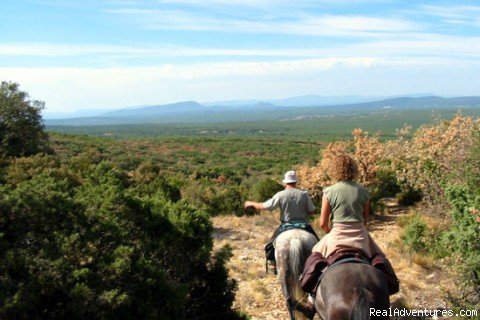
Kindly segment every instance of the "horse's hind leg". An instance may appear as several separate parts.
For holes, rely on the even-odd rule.
[[[291,320],[295,320],[295,309],[297,302],[291,297],[287,299],[287,307],[289,312],[290,318]]]
[[[292,293],[292,285],[289,280],[289,275],[290,271],[287,263],[285,263],[286,258],[284,255],[280,255],[279,260],[278,258],[277,262],[278,270],[278,277],[280,280],[280,284],[282,287],[282,292],[286,302],[289,315],[290,315],[290,320],[295,320],[295,306],[297,305],[297,301],[293,298]]]
[[[292,290],[291,285],[289,281],[287,273],[290,271],[285,268],[288,265],[284,263],[279,263],[280,267],[278,269],[278,276],[280,280],[283,295],[286,301],[287,308],[289,313],[290,317],[291,320],[295,320],[295,307],[297,303],[293,297],[292,296]],[[282,261],[281,258],[280,261]]]
[[[315,311],[310,310],[300,301],[293,295],[293,289],[294,285],[292,285],[286,278],[285,281],[282,281],[282,291],[283,291],[290,317],[290,320],[297,320],[312,319],[315,315]]]

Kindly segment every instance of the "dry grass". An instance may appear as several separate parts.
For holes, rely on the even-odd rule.
[[[424,269],[425,270],[433,271],[433,270],[437,269],[437,267],[435,261],[431,256],[418,254],[413,254],[411,258],[412,263],[417,265]]]
[[[444,263],[427,254],[412,253],[410,249],[406,247],[401,239],[404,229],[412,218],[417,212],[410,210],[397,218],[395,228],[390,231],[395,234],[395,238],[391,243],[387,253],[393,264],[401,283],[401,289],[400,293],[392,297],[392,306],[400,302],[411,309],[418,309],[425,308],[430,309],[443,308],[447,308],[449,303],[449,296],[452,290],[456,290],[455,278]],[[433,230],[441,230],[448,227],[448,223],[443,220],[439,220],[432,217],[422,215],[421,217],[428,227],[430,232]],[[432,237],[432,232],[428,235]]]
[[[230,276],[238,281],[238,288],[234,306],[252,316],[253,319],[282,319],[287,318],[288,314],[281,294],[279,285],[276,276],[265,273],[264,246],[271,236],[278,223],[276,214],[264,212],[258,215],[249,217],[215,217],[213,221],[216,229],[215,236],[216,239],[221,238],[214,243],[219,246],[228,243],[232,246],[234,254],[228,264]]]

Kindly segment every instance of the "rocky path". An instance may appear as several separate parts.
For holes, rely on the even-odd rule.
[[[228,265],[231,277],[237,280],[238,286],[234,307],[250,315],[254,319],[271,320],[288,319],[288,315],[276,276],[269,274],[265,274],[265,265],[263,248],[277,224],[276,214],[265,212],[252,217],[236,217],[232,216],[216,217],[213,220],[215,230],[214,234],[215,246],[219,247],[229,244],[233,250],[233,256]],[[438,262],[431,261],[427,258],[402,252],[399,238],[400,228],[396,222],[399,217],[407,213],[408,209],[400,206],[392,199],[385,199],[385,214],[376,218],[370,222],[368,228],[372,236],[390,259],[401,282],[401,289],[399,293],[391,297],[392,307],[415,309],[429,309],[446,308],[446,296],[449,287],[453,286],[448,274],[441,267]]]

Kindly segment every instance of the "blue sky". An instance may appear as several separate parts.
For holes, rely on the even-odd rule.
[[[381,96],[411,93],[431,93],[443,96],[466,95],[480,95],[480,4],[476,1],[315,0],[148,0],[0,0],[0,80],[17,82],[33,98],[45,101],[47,111],[54,112],[98,108],[106,109],[139,105],[160,104],[187,100],[206,101],[241,99],[274,99],[300,95],[370,95]]]

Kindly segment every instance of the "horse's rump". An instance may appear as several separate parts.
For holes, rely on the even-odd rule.
[[[275,249],[275,255],[277,263],[277,269],[281,269],[283,267],[288,274],[294,275],[296,281],[298,282],[303,270],[304,263],[311,253],[312,248],[316,244],[317,240],[313,234],[301,229],[292,229],[283,232],[276,238],[274,243]]]
[[[295,308],[299,301],[306,297],[306,293],[300,288],[300,277],[302,273],[305,261],[310,254],[313,247],[317,241],[316,237],[307,231],[300,229],[293,229],[282,232],[277,238],[274,243],[275,247],[275,255],[277,263],[277,267],[278,277],[282,287],[283,294],[286,300],[291,319],[302,319],[302,315],[298,314],[294,316]]]
[[[315,304],[317,311],[321,317],[332,319],[370,319],[370,308],[374,308],[377,310],[387,310],[390,304],[388,290],[384,275],[378,270],[366,264],[352,263],[346,263],[327,270],[325,272],[316,295],[316,300]]]

